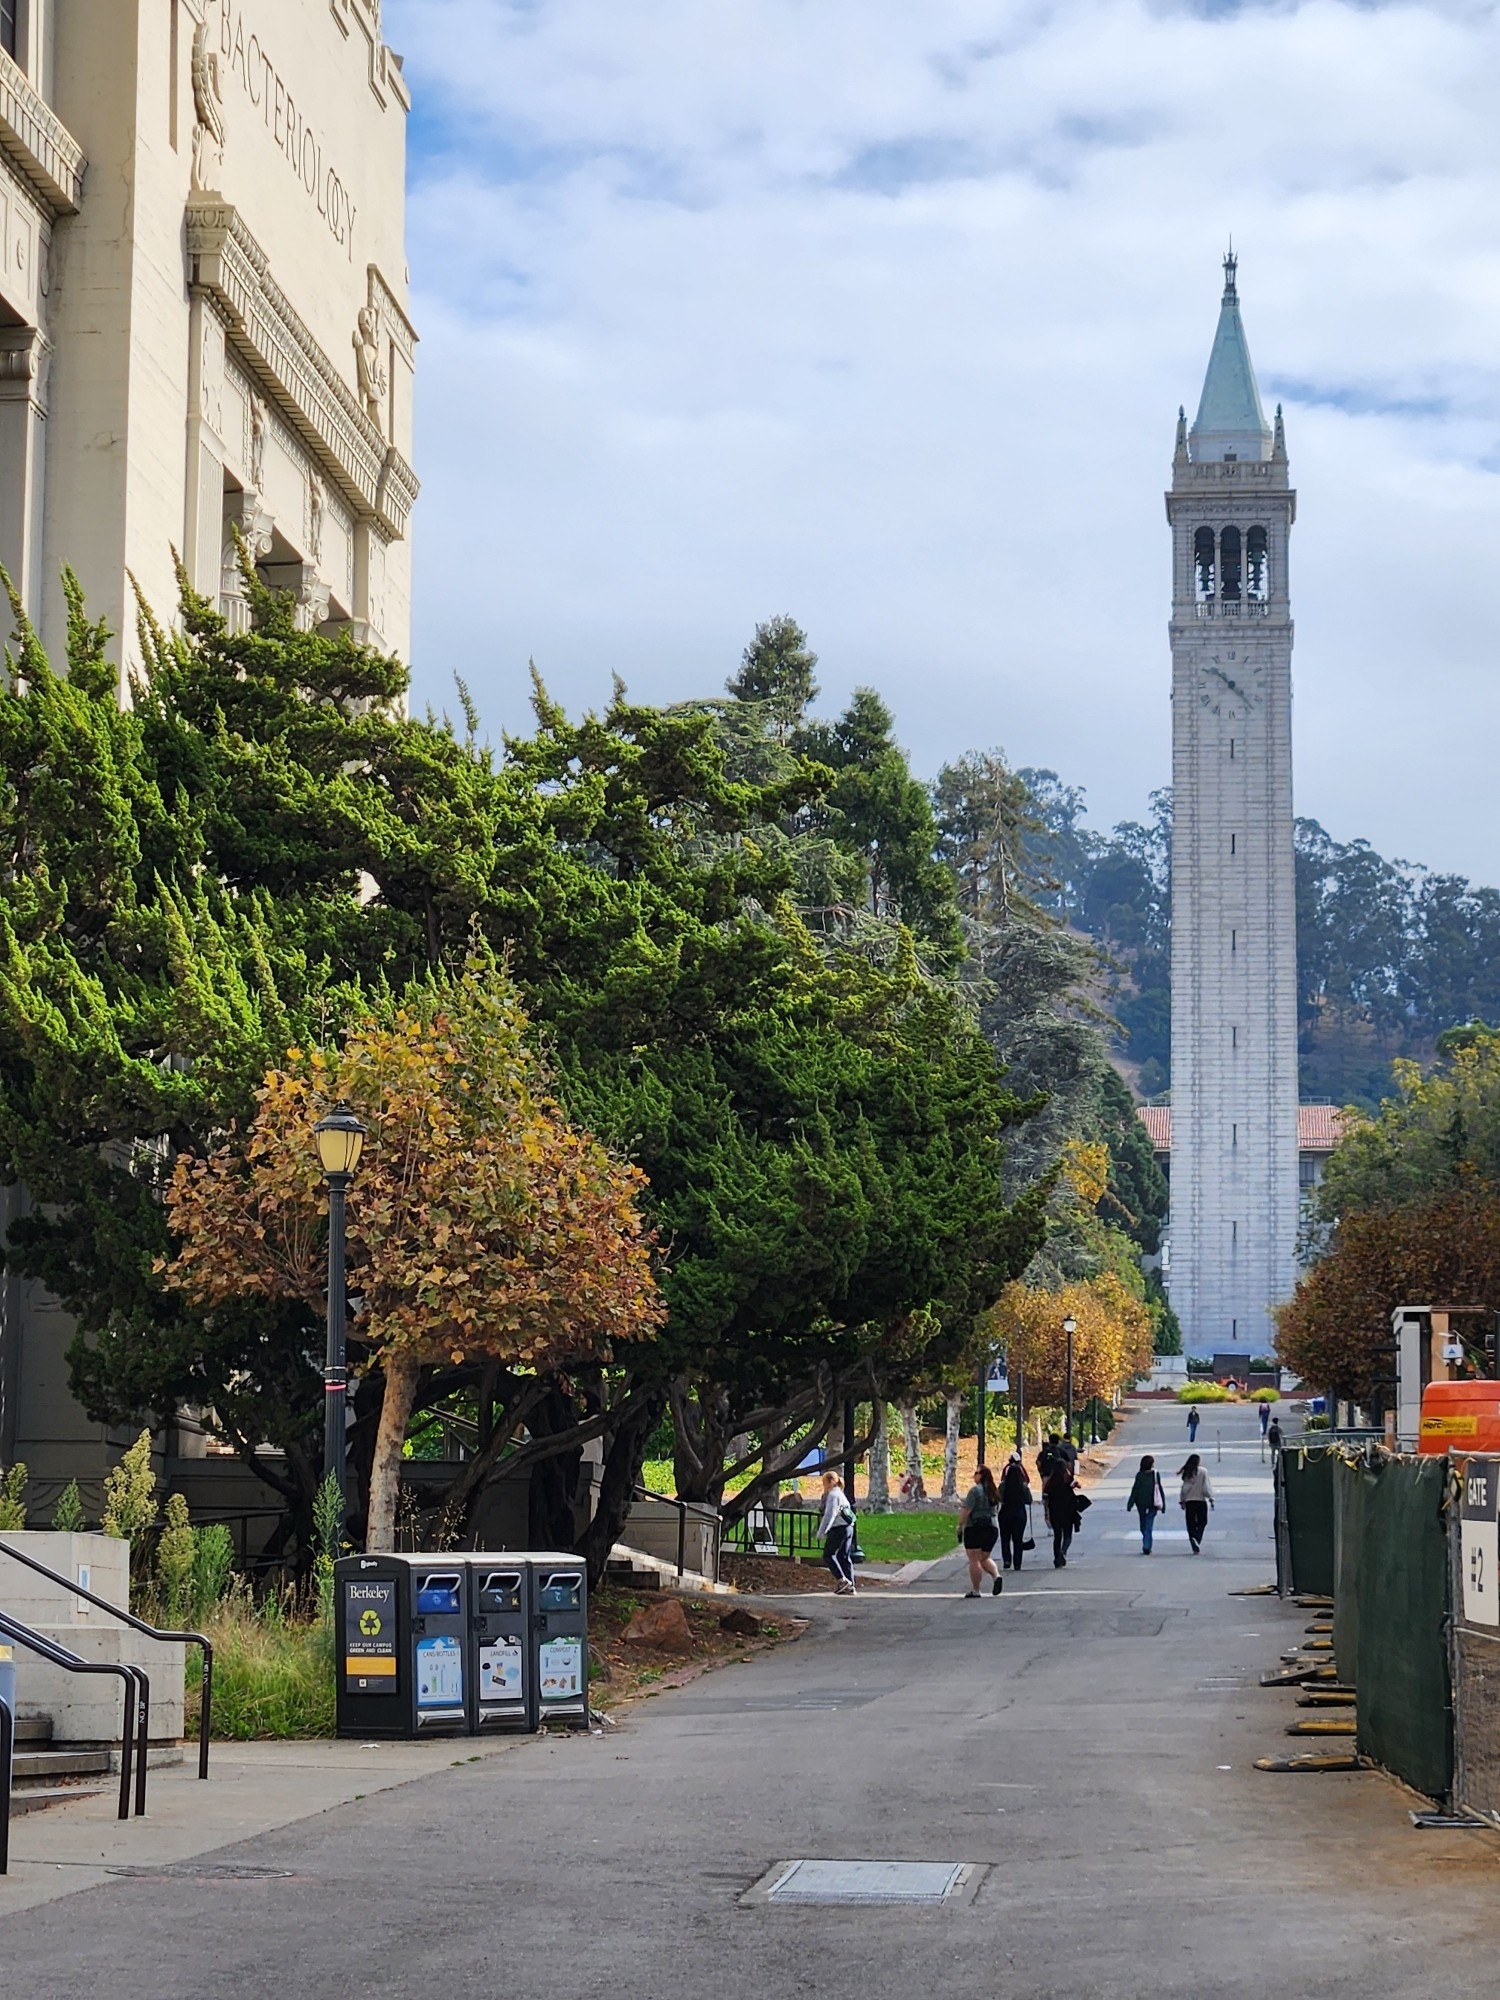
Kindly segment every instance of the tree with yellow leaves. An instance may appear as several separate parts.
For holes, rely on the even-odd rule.
[[[384,1372],[384,1387],[369,1492],[366,1546],[392,1548],[402,1448],[422,1365],[488,1358],[525,1373],[607,1363],[616,1344],[652,1337],[665,1315],[652,1268],[652,1240],[636,1206],[646,1178],[566,1120],[530,1047],[527,1020],[508,976],[488,957],[471,960],[464,973],[355,1021],[338,1047],[289,1050],[285,1067],[267,1074],[250,1131],[230,1134],[207,1158],[180,1157],[166,1196],[178,1250],[166,1269],[169,1282],[209,1307],[252,1296],[298,1300],[321,1312],[327,1284],[327,1198],[311,1134],[315,1122],[339,1101],[354,1107],[371,1135],[349,1197],[348,1290],[356,1309],[350,1327]]]
[[[1062,1405],[1066,1394],[1067,1338],[1063,1323],[1070,1317],[1076,1322],[1073,1343],[1075,1408],[1096,1395],[1111,1400],[1123,1385],[1151,1368],[1151,1319],[1146,1305],[1111,1271],[1049,1290],[1013,1281],[986,1319],[993,1343],[1007,1351],[1012,1378],[1023,1369],[1029,1400],[1034,1404]]]

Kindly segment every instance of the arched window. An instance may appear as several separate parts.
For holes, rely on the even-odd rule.
[[[1207,526],[1202,526],[1196,531],[1194,544],[1195,596],[1200,603],[1214,598],[1216,586],[1216,559],[1214,530]]]
[[[1241,559],[1241,534],[1236,526],[1225,526],[1220,537],[1220,595],[1225,602],[1239,601],[1241,595],[1242,564]]]
[[[1263,526],[1254,526],[1248,530],[1246,538],[1246,594],[1251,601],[1265,602],[1269,595],[1269,579],[1267,553],[1267,532]]]

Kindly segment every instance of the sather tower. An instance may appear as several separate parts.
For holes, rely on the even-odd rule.
[[[1275,1333],[1269,1314],[1293,1290],[1298,1209],[1298,1097],[1288,544],[1295,513],[1279,407],[1274,432],[1266,423],[1242,325],[1233,252],[1224,259],[1225,290],[1197,417],[1190,431],[1180,411],[1167,511],[1173,535],[1173,746],[1170,1294],[1190,1353],[1266,1351]]]

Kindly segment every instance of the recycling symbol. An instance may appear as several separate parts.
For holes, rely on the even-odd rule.
[[[367,1609],[360,1615],[359,1626],[361,1633],[368,1637],[373,1637],[379,1634],[382,1628],[382,1623],[379,1613],[372,1609]]]

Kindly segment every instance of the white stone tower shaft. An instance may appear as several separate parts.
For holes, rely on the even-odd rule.
[[[1293,1291],[1298,1213],[1298,1083],[1288,543],[1295,512],[1279,408],[1274,433],[1265,422],[1240,318],[1234,257],[1229,255],[1219,324],[1197,418],[1190,433],[1181,413],[1167,511],[1173,538],[1172,1098],[1170,1292],[1190,1353],[1267,1351],[1275,1335],[1270,1311]]]

